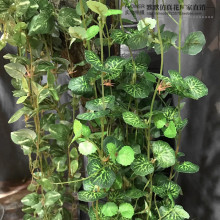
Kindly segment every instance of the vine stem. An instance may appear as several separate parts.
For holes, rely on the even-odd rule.
[[[158,80],[153,96],[150,109],[150,116],[148,122],[149,125],[146,139],[147,143],[147,152],[148,158],[150,161],[150,149],[151,145],[150,141],[151,131],[151,126],[152,116],[155,99],[157,94],[157,90],[160,83],[160,80]],[[163,54],[164,52],[163,44],[161,35],[159,21],[158,10],[157,8],[156,13],[157,26],[158,32],[158,36],[160,45],[161,53],[161,61],[160,70],[160,74],[161,76],[163,72],[164,56]],[[147,216],[147,220],[149,220],[151,207],[152,201],[152,193],[153,195],[152,188],[152,180],[153,174],[151,174],[150,177],[150,198],[148,212]],[[158,5],[158,0],[156,0],[156,5]]]

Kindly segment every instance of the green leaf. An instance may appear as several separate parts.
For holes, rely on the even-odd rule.
[[[111,217],[117,214],[118,210],[118,206],[113,202],[106,202],[108,203],[104,204],[101,210],[101,211],[103,214],[103,215],[107,217]]]
[[[41,12],[41,13],[33,17],[29,25],[29,33],[27,33],[31,36],[38,34],[47,34],[51,32],[54,27],[55,23],[54,21],[54,17],[49,15],[51,14],[47,12]]]
[[[175,165],[174,169],[178,172],[183,173],[195,173],[199,171],[199,166],[192,163],[193,162],[186,161],[180,164]]]
[[[188,35],[185,41],[184,45],[182,49],[182,52],[190,55],[195,55],[201,52],[202,49],[206,42],[204,34],[200,31],[196,31],[198,32],[193,32]]]
[[[103,98],[96,99],[92,100],[86,102],[86,106],[85,107],[90,110],[95,111],[99,111],[107,108],[112,109],[114,106],[115,101],[115,97],[111,95],[107,96],[105,96],[104,99],[104,108],[103,105]]]
[[[99,58],[94,52],[87,50],[85,52],[85,58],[88,63],[92,65],[93,65],[93,66],[96,70],[103,71],[104,68]]]
[[[79,163],[78,165],[78,160],[72,160],[70,164],[70,172],[72,176],[75,174],[78,169]]]
[[[75,140],[80,137],[81,137],[82,133],[82,125],[80,121],[76,119],[74,121],[73,127],[74,135],[75,133],[74,140]]]
[[[95,119],[104,117],[110,113],[110,111],[108,110],[102,110],[104,111],[95,112],[91,113],[93,112],[89,113],[84,113],[77,116],[78,119],[90,121]]]
[[[140,117],[132,112],[124,112],[123,114],[123,118],[125,122],[126,123],[136,128],[145,128],[148,126],[139,118]]]
[[[74,94],[79,95],[83,95],[92,93],[93,89],[91,85],[89,83],[86,77],[84,76],[79,76],[81,77],[72,78],[69,83],[68,87]]]
[[[87,38],[87,32],[85,28],[79,26],[75,26],[73,27],[69,27],[69,33],[72,38],[80,39],[83,40]]]
[[[21,16],[25,15],[25,14],[28,9],[30,5],[30,1],[28,0],[21,0],[17,1],[15,5],[16,7],[16,15],[17,17],[21,17]]]
[[[146,156],[141,154],[142,155],[139,155],[135,156],[135,159],[131,165],[131,169],[133,170],[135,174],[141,176],[145,176],[154,172],[154,167],[152,163],[148,160]]]
[[[62,8],[59,10],[58,19],[58,23],[62,26],[66,28],[69,28],[71,26],[76,26],[78,24],[77,19],[81,18],[80,17],[77,13],[76,10],[68,7],[64,8]]]
[[[167,120],[166,122],[166,119],[162,113],[161,114],[157,114],[153,116],[153,120],[156,127],[159,129],[163,128],[166,124]]]
[[[108,11],[108,10],[107,6],[99,2],[93,1],[89,1],[88,0],[87,5],[89,8],[89,9],[98,14],[101,16],[105,16],[105,15]]]
[[[89,162],[87,166],[87,172],[89,176],[90,176],[96,173],[98,174],[99,170],[100,172],[103,167],[97,154],[97,157],[98,158],[94,158],[90,161],[89,159]],[[90,157],[96,155],[96,154],[93,154],[88,157]]]
[[[27,146],[33,144],[35,139],[36,139],[36,133],[33,131],[29,129],[28,129],[24,128],[26,129],[21,129],[17,131],[11,132],[11,138],[14,143],[20,145],[25,145]]]
[[[50,124],[49,131],[50,133],[53,138],[59,141],[66,141],[68,139],[69,135],[69,129],[66,125],[60,124],[52,124],[51,126]]]
[[[26,107],[24,107],[15,112],[9,120],[8,122],[9,124],[12,123],[16,122],[18,120],[25,114],[29,114],[33,112],[32,110]]]
[[[117,56],[112,56],[108,58],[107,59],[104,65],[104,71],[108,74],[104,77],[110,79],[114,79],[120,76],[120,75],[123,70],[124,65],[129,61],[127,60]]]
[[[192,98],[197,100],[202,97],[208,95],[208,89],[200,80],[193,76],[189,76],[184,79],[185,83],[186,82],[189,87],[190,91],[190,95],[186,97]]]
[[[163,168],[167,168],[174,165],[175,163],[175,153],[173,149],[171,148],[169,144],[163,141],[154,141],[152,144],[152,149],[154,156],[157,161],[159,166]]]
[[[21,81],[24,76],[26,72],[26,70],[25,66],[24,66],[19,63],[10,63],[5,65],[4,66],[4,67],[6,71],[11,77],[17,79],[21,79]]]
[[[38,194],[34,192],[34,193],[29,194],[24,197],[21,201],[24,205],[29,206],[31,206],[37,204],[39,201],[39,196]]]
[[[82,136],[88,138],[90,137],[91,133],[91,131],[89,127],[85,125],[82,124]]]
[[[16,104],[20,104],[24,102],[28,97],[29,96],[23,96],[21,97],[17,100]],[[9,121],[8,123],[10,123]]]
[[[175,125],[173,121],[170,121],[168,126],[164,131],[164,133],[165,137],[170,138],[175,138],[177,134],[177,131]]]
[[[77,159],[79,157],[78,152],[76,148],[72,148],[70,152],[70,157],[73,159]]]
[[[128,40],[127,41],[127,45],[133,50],[137,50],[142,49],[146,47],[148,42],[148,35],[146,34],[146,30],[145,32],[139,32],[132,34]]]
[[[131,164],[134,160],[134,150],[129,146],[124,146],[118,153],[117,158],[118,159],[116,159],[118,163],[124,166],[127,166]]]
[[[118,151],[123,147],[123,143],[114,137],[112,136],[108,136],[104,139],[103,144],[103,149],[107,156],[108,155],[111,153],[108,151],[108,149],[107,145],[110,144],[110,143],[115,145],[116,147],[116,151]],[[110,148],[115,148],[111,146]]]
[[[122,203],[121,205],[120,203],[119,210],[119,211],[123,217],[130,219],[133,217],[134,213],[134,209],[132,205],[128,203]]]
[[[61,157],[55,157],[53,158],[53,162],[56,166],[56,171],[58,172],[62,172],[66,171],[68,167],[67,166],[67,162],[66,164],[67,160],[67,156],[65,155]]]
[[[148,88],[146,84],[142,83],[138,84],[123,84],[119,86],[124,90],[124,91],[130,95],[135,98],[144,98],[148,97],[149,93],[150,93],[150,89]]]
[[[78,193],[78,200],[80,201],[89,202],[93,202],[98,200],[101,199],[105,198],[108,195],[104,192],[95,192],[85,191],[81,191],[79,192]]]
[[[108,143],[107,145],[107,149],[109,153],[110,157],[115,164],[116,161],[116,155],[117,149],[116,145],[112,143]]]
[[[116,15],[121,15],[122,14],[122,10],[114,9],[109,9],[105,15],[107,18],[107,16]]]
[[[155,193],[162,198],[168,197],[169,194],[175,199],[179,196],[181,189],[179,185],[173,182],[168,180],[169,181],[164,181],[163,183],[158,186],[153,186],[153,192]]]
[[[96,145],[88,141],[84,141],[86,142],[81,142],[79,145],[79,152],[83,155],[89,155],[96,152],[97,148]]]
[[[134,188],[133,189],[126,191],[125,196],[130,199],[136,199],[140,198],[144,196],[146,196],[146,192],[144,192],[141,190]]]
[[[90,27],[89,27],[86,32],[86,39],[89,40],[90,40],[94,37],[99,33],[99,26],[98,25],[94,25]]]
[[[43,204],[47,207],[54,205],[61,197],[61,194],[55,191],[49,191],[51,192],[47,192],[45,196],[45,204]]]
[[[45,191],[50,191],[54,189],[54,185],[53,184],[50,180],[46,178],[43,178],[38,181],[37,182],[42,186]]]
[[[189,219],[190,217],[188,213],[184,210],[182,206],[178,205],[176,205],[172,208],[170,208],[165,206],[161,206],[159,209],[160,214],[163,220],[180,220]]]
[[[156,83],[156,77],[150,73],[148,72],[144,72],[144,75],[145,79],[151,82]]]
[[[154,29],[156,25],[156,20],[151,18],[145,18],[141,20],[140,20],[137,26],[137,27],[139,31],[147,27],[149,27],[149,29]]]
[[[122,44],[126,44],[126,43],[129,38],[129,34],[126,33],[121,30],[117,29],[116,30],[112,30],[111,37],[113,41],[113,43]]]
[[[102,169],[101,169],[98,174],[93,177],[91,177],[91,181],[93,184],[98,186],[102,188],[110,188],[113,184],[115,180],[116,177],[115,174],[110,168],[106,167]]]

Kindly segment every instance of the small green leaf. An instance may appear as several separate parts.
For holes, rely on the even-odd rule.
[[[70,152],[70,157],[73,159],[77,159],[79,157],[78,152],[76,148],[72,148]]]
[[[112,38],[114,43],[121,44],[126,44],[126,43],[129,38],[129,34],[126,33],[121,30],[117,29],[113,30],[111,34],[111,38]]]
[[[81,0],[83,1],[79,1],[76,6],[76,10],[77,14],[81,16],[84,12],[86,14],[88,11],[88,7],[86,3],[87,0]],[[81,4],[82,2],[82,6]]]
[[[83,40],[87,38],[87,32],[85,28],[78,26],[74,26],[76,27],[70,27],[69,29],[69,33],[72,38],[80,39]]]
[[[176,205],[172,208],[170,208],[165,206],[161,206],[159,209],[160,214],[163,220],[180,220],[189,219],[190,217],[188,213],[184,210],[182,206],[178,205]]]
[[[25,66],[24,66],[19,63],[11,63],[4,65],[4,67],[6,71],[11,77],[17,79],[21,79],[21,81],[26,72],[26,70]]]
[[[78,161],[79,160],[73,160],[72,162],[71,160],[70,167],[70,172],[72,176],[75,174],[78,169],[78,164],[79,166]]]
[[[74,140],[75,140],[81,136],[82,134],[82,125],[80,121],[76,119],[74,121],[73,127],[74,135],[75,133]]]
[[[132,205],[128,203],[122,203],[121,205],[120,203],[119,210],[119,211],[123,217],[130,219],[132,219],[132,218],[134,214],[134,209]]]
[[[91,85],[89,83],[86,77],[84,76],[79,76],[81,77],[72,78],[69,83],[68,87],[74,94],[79,95],[91,94],[93,90]]]
[[[193,32],[188,35],[185,41],[184,45],[182,49],[182,52],[190,55],[195,55],[201,52],[202,49],[206,42],[204,34],[200,31],[196,31],[198,32]]]
[[[137,199],[142,197],[146,195],[146,192],[144,192],[141,190],[134,188],[132,189],[127,191],[125,195],[126,195],[127,198],[132,199]]]
[[[103,215],[107,217],[111,217],[117,214],[118,210],[118,206],[113,202],[106,202],[108,203],[104,204],[101,210],[101,211],[103,214]]]
[[[82,125],[82,136],[88,138],[90,137],[91,133],[91,131],[89,127],[83,124]]]
[[[169,144],[163,141],[154,141],[152,144],[152,149],[154,156],[157,161],[159,166],[163,168],[167,168],[174,165],[175,163],[175,153],[173,149],[171,148]]]
[[[93,66],[96,70],[103,71],[104,68],[99,58],[94,52],[87,50],[85,52],[85,58],[88,63],[92,65],[93,65]]]
[[[158,129],[160,129],[164,127],[167,121],[166,120],[166,119],[163,114],[157,114],[153,116],[153,120],[155,125]]]
[[[165,130],[164,133],[165,137],[170,138],[175,138],[177,134],[177,131],[175,125],[173,121],[170,121],[168,126]]]
[[[137,50],[142,49],[146,47],[148,42],[148,35],[146,34],[146,30],[145,32],[137,32],[131,35],[130,36],[128,40],[127,41],[127,45],[133,50]]]
[[[27,206],[31,206],[37,204],[39,201],[39,195],[36,193],[32,193],[27,195],[21,200],[22,203]]]
[[[106,17],[109,16],[114,15],[118,15],[122,14],[122,10],[113,9],[109,9],[105,15]]]
[[[96,152],[97,148],[96,145],[88,141],[84,141],[86,142],[81,142],[79,145],[79,152],[83,155],[89,155]]]
[[[199,171],[199,166],[192,163],[193,162],[186,161],[180,164],[175,165],[174,169],[178,172],[183,173],[195,173]]]
[[[33,131],[29,129],[28,129],[24,128],[26,129],[21,129],[17,131],[11,132],[11,138],[12,140],[15,144],[28,146],[33,144],[36,137],[36,133]]]
[[[129,146],[124,146],[118,153],[117,158],[118,159],[116,159],[118,163],[124,166],[127,166],[131,164],[134,160],[134,150]]]
[[[105,15],[108,11],[108,10],[107,6],[99,2],[93,1],[89,1],[88,0],[87,5],[89,8],[89,9],[98,14],[101,16],[105,16]]]
[[[18,120],[25,114],[29,114],[33,112],[32,110],[26,107],[24,107],[15,112],[9,120],[8,122],[9,124],[12,123],[16,122]]]
[[[17,101],[16,104],[20,104],[24,102],[27,98],[29,96],[24,96],[20,97]]]
[[[43,204],[47,207],[54,205],[61,197],[61,194],[55,191],[50,191],[46,193],[45,198],[45,204]]]
[[[98,25],[94,25],[90,27],[89,27],[86,32],[86,39],[89,40],[90,40],[94,37],[99,33],[99,26]]]
[[[149,27],[149,29],[154,29],[156,25],[156,20],[151,18],[145,18],[141,20],[140,20],[137,26],[139,31],[147,27]]]
[[[77,116],[78,119],[90,121],[96,119],[101,118],[109,114],[111,112],[108,110],[105,110],[97,112],[85,113],[81,114]]]
[[[98,200],[101,199],[105,198],[108,195],[104,192],[95,192],[85,191],[81,191],[79,192],[78,193],[78,197],[79,201],[89,202],[93,202]]]
[[[136,128],[145,128],[148,126],[139,118],[140,117],[132,112],[124,112],[123,114],[123,118],[125,122],[126,123]]]
[[[109,153],[110,157],[115,164],[116,161],[116,155],[117,149],[116,145],[112,143],[108,143],[107,145],[107,149]]]
[[[136,175],[145,176],[154,172],[154,167],[152,163],[148,160],[146,156],[141,154],[142,155],[139,155],[135,156],[135,159],[131,165],[131,169],[133,170]]]
[[[124,91],[130,95],[135,98],[144,98],[148,97],[148,96],[150,92],[150,90],[147,85],[143,83],[138,83],[140,84],[123,84],[119,86],[124,90]]]
[[[42,186],[45,191],[50,191],[54,189],[54,185],[53,184],[50,180],[46,178],[43,178],[38,181],[38,183]]]

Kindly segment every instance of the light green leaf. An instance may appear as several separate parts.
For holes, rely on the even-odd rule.
[[[135,159],[131,165],[131,169],[133,170],[135,174],[141,176],[145,176],[154,172],[154,167],[152,163],[148,160],[146,156],[141,154],[142,155],[139,155],[135,156]]]
[[[46,193],[45,198],[45,204],[43,204],[47,207],[54,205],[61,197],[61,194],[55,191],[50,191]]]
[[[118,206],[113,202],[106,202],[108,203],[104,204],[101,210],[101,211],[103,214],[103,215],[107,217],[111,217],[117,214],[118,210]]]
[[[195,173],[199,171],[199,166],[192,163],[193,162],[186,161],[180,164],[175,165],[174,169],[178,172],[183,173]]]
[[[153,116],[153,120],[155,125],[158,129],[160,129],[164,127],[167,121],[166,120],[166,119],[163,114],[157,114]]]
[[[132,205],[128,203],[122,203],[121,205],[120,203],[119,210],[119,211],[123,217],[130,219],[132,219],[132,218],[134,214],[134,209]]]
[[[20,97],[17,101],[16,104],[20,104],[24,102],[27,98],[29,96],[24,96]]]
[[[105,96],[104,99],[104,106],[103,103],[103,98],[96,99],[92,100],[86,102],[86,108],[90,110],[97,111],[99,111],[107,108],[112,109],[114,106],[115,101],[115,97],[111,95],[107,96]]]
[[[63,172],[67,170],[68,169],[67,165],[66,161],[67,163],[67,156],[66,155],[59,157],[55,157],[53,158],[53,162],[56,166],[56,171],[59,172]]]
[[[134,160],[134,150],[129,146],[124,146],[118,153],[117,158],[118,159],[116,159],[118,163],[124,166],[127,166],[131,164]]]
[[[89,1],[88,0],[87,5],[89,8],[89,9],[98,14],[101,16],[105,16],[105,15],[108,11],[108,10],[107,6],[103,4],[100,2],[93,1]]]
[[[140,117],[132,112],[124,112],[123,114],[123,118],[125,122],[126,123],[136,128],[145,128],[148,126],[139,118]]]
[[[73,160],[72,162],[71,160],[70,167],[70,172],[72,176],[75,174],[78,169],[78,164],[79,166],[78,161],[79,160]]]
[[[188,35],[185,41],[184,45],[182,49],[182,52],[190,55],[195,55],[201,52],[202,49],[206,42],[204,34],[200,31],[196,31],[198,32],[193,32]]]
[[[116,145],[112,143],[108,143],[107,145],[107,149],[109,153],[110,157],[115,164],[116,161],[116,155],[117,149]]]
[[[175,163],[175,153],[173,149],[171,148],[169,144],[163,141],[154,141],[152,144],[152,149],[154,156],[157,161],[159,166],[163,168],[167,168],[174,165]]]
[[[168,126],[165,130],[164,133],[165,137],[170,138],[175,138],[177,134],[177,131],[175,125],[173,121],[170,121]]]
[[[74,140],[75,140],[81,136],[82,134],[82,125],[80,121],[76,119],[74,121],[73,127],[74,135],[75,133]]]
[[[31,206],[37,204],[39,201],[39,195],[36,193],[32,193],[27,195],[21,200],[22,203],[27,206]]]
[[[8,124],[13,123],[20,119],[24,114],[28,114],[28,115],[32,113],[33,111],[30,109],[26,107],[24,107],[15,112],[9,120],[8,123],[10,123]],[[25,95],[24,97],[26,97]],[[23,98],[22,96],[21,98]]]
[[[76,10],[77,14],[81,16],[84,12],[86,14],[88,12],[88,8],[87,3],[86,5],[87,0],[84,0],[80,1],[79,1],[76,6]],[[82,6],[81,3],[81,1],[82,2]]]
[[[71,26],[76,26],[78,24],[77,19],[81,18],[80,17],[77,13],[76,10],[71,8],[65,7],[66,8],[62,8],[59,10],[58,19],[58,23],[62,26],[66,28],[69,28]]]
[[[126,44],[126,43],[129,38],[129,34],[126,33],[121,30],[117,29],[116,29],[112,31],[111,36],[112,39],[114,43],[121,44]]]
[[[16,7],[16,15],[17,17],[21,17],[21,16],[25,15],[25,14],[28,9],[30,5],[30,1],[28,0],[18,0],[15,5]]]
[[[94,37],[99,33],[99,26],[98,25],[94,25],[90,27],[89,27],[86,32],[86,39],[89,40],[90,40]]]
[[[76,148],[72,148],[70,152],[70,157],[73,159],[77,159],[79,157],[78,152]]]
[[[106,17],[109,16],[114,15],[118,15],[122,14],[122,10],[113,9],[109,9],[105,15]]]
[[[90,121],[95,119],[104,117],[110,113],[110,111],[108,110],[105,110],[97,112],[85,113],[81,114],[77,116],[78,119]]]
[[[54,185],[53,184],[50,180],[46,178],[43,178],[38,181],[37,182],[42,186],[45,191],[50,191],[54,189]]]
[[[88,141],[84,141],[86,142],[81,142],[79,145],[79,152],[83,155],[89,155],[96,152],[97,148],[96,145]]]
[[[150,93],[150,89],[147,85],[143,83],[138,83],[140,84],[123,84],[119,86],[124,90],[124,91],[130,95],[135,98],[144,98],[148,97],[149,93]]]
[[[85,28],[78,26],[74,26],[76,27],[69,27],[69,33],[72,38],[80,39],[83,40],[87,38],[87,32]]]
[[[24,145],[28,146],[33,144],[36,137],[36,133],[33,131],[29,129],[24,128],[26,129],[21,129],[17,131],[11,132],[11,138],[14,143],[20,145]]]
[[[147,27],[149,27],[149,29],[151,29],[155,28],[156,24],[156,20],[151,18],[145,18],[141,20],[140,20],[137,26],[137,27],[139,31]]]
[[[104,68],[99,58],[94,52],[87,50],[85,52],[85,58],[88,63],[92,65],[93,65],[93,66],[96,70],[103,71]]]
[[[4,67],[6,71],[11,77],[17,79],[21,79],[21,81],[26,72],[26,70],[25,66],[24,66],[19,63],[11,63],[4,65]]]
[[[159,209],[160,214],[163,220],[180,220],[189,219],[190,217],[188,213],[184,210],[182,206],[178,205],[176,205],[172,208],[170,208],[165,206],[161,206]]]
[[[185,83],[186,82],[189,87],[190,91],[190,95],[189,95],[186,97],[192,98],[197,100],[202,97],[208,95],[208,89],[200,80],[193,76],[189,76],[184,79]]]
[[[81,191],[79,192],[78,193],[78,197],[79,201],[89,202],[93,202],[106,197],[108,195],[104,192],[95,192],[85,191]]]
[[[82,125],[82,136],[87,137],[85,138],[89,138],[91,134],[91,131],[89,127],[83,124]]]
[[[81,77],[72,78],[69,83],[68,87],[74,94],[79,95],[83,95],[92,93],[93,89],[93,88],[89,83],[89,82],[85,76],[79,76]]]

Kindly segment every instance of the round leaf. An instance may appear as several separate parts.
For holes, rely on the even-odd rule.
[[[104,216],[109,217],[111,217],[117,214],[118,210],[118,206],[113,202],[108,202],[102,207],[101,212],[102,212]]]
[[[175,138],[177,133],[177,131],[175,125],[173,121],[172,120],[169,124],[169,126],[165,129],[164,133],[165,137],[171,138]]]
[[[180,164],[175,165],[174,169],[178,172],[183,173],[195,173],[199,171],[199,166],[192,163],[188,161],[186,161]]]
[[[125,146],[118,152],[117,161],[118,163],[124,166],[127,166],[131,164],[134,160],[134,155],[135,153],[133,149],[129,146]]]
[[[89,8],[89,9],[98,14],[102,16],[106,16],[105,15],[108,11],[108,10],[107,6],[99,2],[93,1],[89,1],[88,0],[87,5]]]
[[[83,155],[89,155],[96,152],[97,148],[96,145],[88,141],[84,141],[86,142],[81,142],[79,145],[79,152]]]
[[[119,211],[123,217],[130,219],[133,217],[134,213],[134,209],[132,205],[128,203],[122,203],[121,205],[120,203],[119,210]]]

